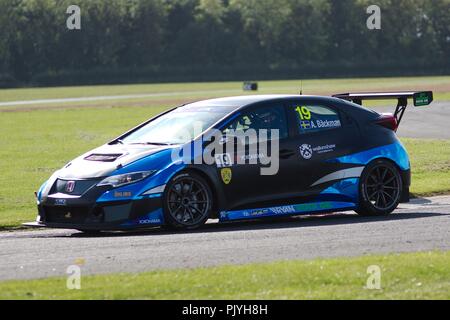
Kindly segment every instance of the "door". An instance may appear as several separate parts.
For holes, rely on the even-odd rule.
[[[271,102],[252,107],[241,114],[230,124],[226,128],[222,128],[222,132],[227,138],[228,145],[224,153],[215,154],[219,179],[223,181],[225,197],[227,201],[228,209],[259,208],[263,206],[272,199],[277,197],[283,192],[280,188],[285,170],[283,163],[286,159],[295,157],[295,151],[285,151],[293,148],[290,146],[288,122],[285,107],[282,102]],[[278,157],[278,150],[283,152],[282,159]],[[249,138],[256,134],[256,139]],[[230,144],[230,139],[235,142]],[[231,144],[232,150],[228,148]]]

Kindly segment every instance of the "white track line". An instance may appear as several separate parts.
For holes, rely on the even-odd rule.
[[[60,103],[83,102],[101,101],[114,100],[118,100],[137,99],[141,98],[162,97],[172,96],[189,95],[201,94],[214,93],[226,93],[235,92],[237,93],[242,91],[235,89],[221,90],[199,91],[172,92],[144,94],[124,95],[106,96],[83,97],[75,98],[49,99],[47,99],[18,101],[0,102],[0,107],[5,106],[21,106],[25,105],[46,104]]]

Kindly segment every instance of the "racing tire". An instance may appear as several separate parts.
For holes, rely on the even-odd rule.
[[[390,214],[397,208],[402,196],[402,178],[398,168],[391,162],[383,159],[379,159],[370,163],[363,171],[360,179],[359,190],[359,206],[355,211],[362,216],[382,216]]]
[[[193,172],[184,172],[173,177],[167,185],[165,189],[163,200],[163,206],[164,216],[166,224],[166,228],[180,230],[190,230],[195,229],[203,225],[209,219],[213,206],[213,198],[211,190],[206,180],[199,175]]]

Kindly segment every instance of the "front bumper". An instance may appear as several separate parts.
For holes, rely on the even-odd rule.
[[[154,198],[129,201],[120,201],[100,204],[96,203],[90,206],[81,206],[67,205],[63,206],[47,205],[38,205],[39,217],[38,226],[57,228],[64,228],[94,230],[109,230],[126,229],[151,225],[159,225],[163,224],[161,205],[162,207],[161,198]]]
[[[38,216],[35,222],[23,224],[32,227],[41,227],[92,230],[123,230],[142,227],[156,226],[164,224],[162,210],[162,205],[161,194],[143,197],[127,198],[122,198],[123,192],[118,194],[120,195],[116,201],[102,201],[102,196],[107,193],[117,192],[108,187],[101,187],[93,186],[80,195],[70,195],[59,192],[53,188],[49,195],[38,201]]]

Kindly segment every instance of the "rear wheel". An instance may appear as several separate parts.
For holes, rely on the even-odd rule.
[[[359,208],[355,211],[359,214],[365,216],[377,216],[390,214],[396,209],[400,201],[402,192],[402,180],[398,169],[395,165],[388,161],[380,159],[373,162],[366,167],[361,176],[360,189],[360,201]]]
[[[200,175],[191,172],[187,172],[175,176],[168,184],[165,190],[164,201],[164,210],[165,220],[169,227],[177,229],[194,229],[199,227],[206,222],[210,215],[212,207],[212,193],[208,184]]]

